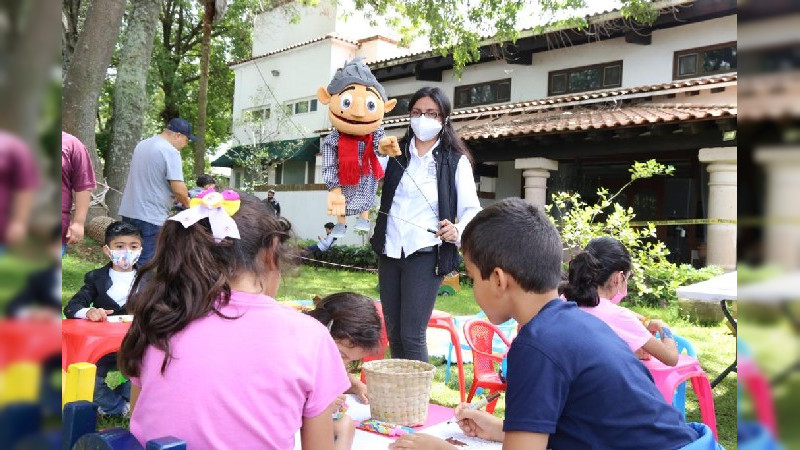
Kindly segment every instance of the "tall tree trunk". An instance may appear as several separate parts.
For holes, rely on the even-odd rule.
[[[206,139],[205,141],[207,115],[209,69],[212,22],[214,17],[215,5],[214,0],[204,0],[204,6],[202,48],[200,64],[200,71],[198,101],[197,132],[198,139],[194,146],[194,170],[195,176],[201,176],[204,172],[205,167]]]
[[[16,134],[35,149],[39,150],[39,135],[42,118],[44,97],[48,91],[46,87],[52,80],[53,69],[58,67],[58,52],[57,39],[59,15],[48,0],[35,0],[28,2],[0,2],[0,17],[5,18],[5,26],[0,27],[0,58],[3,62],[0,72],[0,97],[2,104],[0,111],[0,128]]]
[[[89,8],[83,29],[79,36],[69,69],[64,79],[62,94],[62,129],[80,139],[86,147],[92,160],[97,181],[104,182],[103,167],[98,156],[95,139],[95,128],[98,100],[119,32],[126,5],[125,0],[94,0]]]
[[[115,86],[112,131],[106,169],[107,181],[110,188],[106,196],[106,202],[111,216],[117,216],[122,194],[128,174],[134,147],[141,138],[145,113],[147,109],[148,98],[146,88],[159,12],[160,0],[132,0],[132,5],[123,39]]]

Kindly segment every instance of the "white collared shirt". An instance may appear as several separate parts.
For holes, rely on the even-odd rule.
[[[425,155],[419,156],[413,138],[409,146],[410,159],[395,193],[387,222],[385,249],[386,256],[400,259],[401,253],[409,255],[422,248],[441,244],[441,240],[425,229],[439,230],[438,203],[438,183],[436,177],[436,164],[433,154],[434,149],[440,144],[439,139]],[[460,156],[456,170],[455,183],[457,199],[456,224],[458,238],[455,243],[459,246],[464,229],[471,219],[481,210],[471,165],[466,156]],[[388,164],[401,164],[396,158],[389,158]],[[407,222],[420,225],[415,226]]]

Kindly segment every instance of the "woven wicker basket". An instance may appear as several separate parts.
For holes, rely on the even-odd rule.
[[[116,220],[107,216],[95,216],[88,224],[85,229],[85,234],[95,241],[101,244],[105,241],[105,232],[108,226]]]
[[[435,367],[430,364],[413,360],[387,359],[370,361],[363,364],[370,400],[370,407],[372,418],[384,421],[407,426],[415,426],[424,424],[427,419],[428,407]]]

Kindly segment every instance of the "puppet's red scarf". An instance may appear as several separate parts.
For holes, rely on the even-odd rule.
[[[371,172],[376,179],[382,179],[384,175],[384,171],[379,162],[373,148],[373,133],[363,136],[355,136],[343,133],[339,133],[338,151],[339,183],[342,185],[357,185],[361,175],[369,175]],[[365,142],[365,148],[361,163],[358,162],[359,142]]]

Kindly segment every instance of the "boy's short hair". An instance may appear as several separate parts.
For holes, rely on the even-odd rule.
[[[335,226],[332,222],[328,222],[324,224],[324,228],[329,229],[333,229]]]
[[[196,181],[198,187],[203,187],[209,184],[215,184],[215,180],[212,176],[207,174],[203,174],[198,177]]]
[[[543,293],[557,288],[562,277],[562,243],[558,230],[541,209],[519,198],[508,198],[489,206],[474,217],[467,226],[462,237],[462,250],[478,268],[482,279],[487,279],[495,268],[499,268],[512,276],[526,292]]]
[[[105,245],[108,245],[115,237],[122,236],[134,236],[142,238],[140,230],[134,225],[130,223],[118,221],[114,221],[106,228],[105,235]]]

